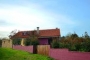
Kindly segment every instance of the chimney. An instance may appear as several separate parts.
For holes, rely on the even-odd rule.
[[[39,34],[39,27],[37,27],[37,34]]]
[[[57,26],[56,29],[58,29]]]

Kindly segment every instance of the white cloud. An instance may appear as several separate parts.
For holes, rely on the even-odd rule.
[[[15,5],[3,5],[3,8],[0,8],[0,19],[4,19],[3,20],[13,24],[14,25],[11,25],[7,27],[8,26],[4,27],[0,26],[0,31],[11,31],[15,29],[22,30],[30,30],[34,29],[38,26],[42,29],[49,28],[53,28],[58,27],[62,28],[66,26],[63,26],[68,24],[71,25],[76,23],[74,22],[69,18],[63,15],[58,14],[60,15],[58,15],[54,13],[45,11],[46,10],[42,10],[44,9],[38,5],[32,4],[28,3],[30,4],[26,3],[28,4],[24,6],[22,5],[17,5],[19,6]]]

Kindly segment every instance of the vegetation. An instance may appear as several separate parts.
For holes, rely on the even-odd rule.
[[[38,38],[36,36],[32,36],[34,37],[31,37],[31,45],[38,45],[39,43]]]
[[[52,48],[59,48],[59,44],[58,40],[53,40],[52,44],[51,42]]]
[[[26,38],[25,39],[24,43],[26,46],[33,45],[38,45],[39,44],[38,39],[38,34],[37,36],[36,31],[32,31],[31,33],[29,32],[26,34],[30,37]],[[13,44],[16,45],[20,45],[21,44],[21,40],[23,40],[15,35],[16,34],[16,30],[15,30],[11,32],[9,38],[13,40]],[[13,36],[14,36],[14,37],[13,38]]]
[[[36,54],[32,54],[27,52],[16,50],[11,49],[7,48],[0,48],[0,60],[43,60],[41,59],[46,60],[53,60],[53,59],[49,57]]]
[[[16,45],[20,45],[21,43],[21,38],[14,38],[13,40],[13,44]]]
[[[90,52],[90,47],[89,49],[90,45],[90,37],[87,32],[83,33],[85,34],[80,37],[74,32],[75,33],[70,34],[72,33],[70,33],[66,36],[61,37],[61,40],[60,41],[54,40],[53,41],[51,44],[53,48],[67,48],[72,51],[72,50],[75,51],[83,51]],[[39,44],[38,40],[38,36],[35,32],[37,31],[31,31],[33,32],[27,35],[31,36],[25,40],[25,44],[26,46],[30,45],[34,45],[35,46]],[[14,44],[18,44],[19,45],[20,44],[20,40],[19,39],[13,42]]]
[[[25,45],[27,46],[31,45],[31,39],[30,38],[26,38],[25,41]]]
[[[90,45],[90,38],[87,32],[86,31],[82,37],[79,37],[76,33],[70,34],[69,34],[66,36],[61,37],[60,44],[59,43],[59,48],[67,48],[72,51],[83,51],[90,52],[90,47],[89,49]]]
[[[29,35],[29,39],[28,37],[25,41],[25,44],[26,46],[31,45],[38,45],[39,43],[37,33],[36,35],[35,31],[32,31],[32,33],[27,35]]]

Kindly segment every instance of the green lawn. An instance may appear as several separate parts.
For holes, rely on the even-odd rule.
[[[53,60],[52,58],[45,56],[41,56],[43,55],[29,53],[24,51],[11,49],[7,48],[0,48],[0,60]]]

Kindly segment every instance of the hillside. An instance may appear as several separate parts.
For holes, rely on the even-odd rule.
[[[51,60],[53,59],[49,57],[36,54],[34,54],[22,51],[12,49],[6,48],[0,48],[0,60]]]

